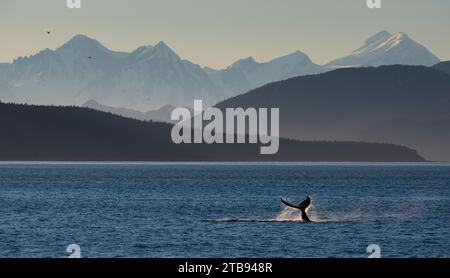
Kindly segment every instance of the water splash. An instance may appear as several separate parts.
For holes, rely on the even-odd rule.
[[[411,215],[397,214],[399,215],[390,214],[378,215],[364,215],[355,211],[343,214],[342,212],[334,211],[324,214],[315,207],[312,200],[310,206],[305,210],[312,223],[332,223],[355,222],[360,222],[380,220],[393,221],[391,220],[411,218]],[[219,218],[206,219],[205,222],[288,222],[307,223],[302,218],[300,210],[283,205],[281,210],[273,217],[270,216],[266,217],[248,217],[230,216]],[[289,201],[286,197],[285,199]]]
[[[206,222],[291,222],[306,223],[302,218],[300,210],[283,205],[282,210],[277,213],[275,217],[244,217],[230,216],[219,218],[214,218],[203,220]],[[332,216],[332,217],[321,215],[315,208],[315,207],[312,201],[310,205],[306,210],[307,215],[313,223],[323,223],[342,222],[363,221],[364,219],[360,216]]]
[[[290,208],[291,207],[284,206],[282,210],[277,215],[274,220],[276,221],[285,222],[291,221],[294,222],[303,222],[303,220],[300,212],[298,209]]]
[[[205,220],[208,222],[304,222],[301,215],[300,211],[296,209],[283,205],[283,209],[279,212],[277,214],[274,218],[272,217],[238,217],[230,216],[221,218],[209,219]],[[309,212],[313,206],[312,205],[305,211]]]

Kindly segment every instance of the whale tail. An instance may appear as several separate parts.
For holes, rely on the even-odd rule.
[[[310,206],[311,202],[311,200],[309,196],[306,199],[297,206],[290,203],[282,198],[281,200],[283,204],[284,204],[289,207],[291,207],[297,209],[301,211],[302,220],[306,222],[311,222],[311,221],[307,215],[306,213],[306,209]]]
[[[312,222],[307,215],[305,209],[301,209],[301,212],[302,220],[306,222]]]

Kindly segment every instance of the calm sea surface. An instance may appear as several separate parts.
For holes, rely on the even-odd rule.
[[[69,244],[79,244],[82,257],[367,257],[366,247],[370,244],[380,245],[382,257],[450,257],[450,164],[291,164],[199,163],[195,164],[125,163],[0,163],[0,257],[67,257],[66,248]],[[283,208],[279,199],[286,196],[294,203],[300,203],[308,193],[312,199],[312,206],[308,213],[315,223],[303,223],[295,210]]]

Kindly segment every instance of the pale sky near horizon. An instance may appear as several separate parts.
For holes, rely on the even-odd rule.
[[[10,62],[18,56],[28,56],[46,48],[55,49],[77,34],[83,34],[96,39],[110,49],[120,51],[131,51],[142,45],[154,45],[160,41],[164,41],[180,56],[200,65],[216,68],[224,68],[239,59],[252,56],[259,61],[265,61],[299,50],[308,54],[315,63],[322,64],[351,52],[361,45],[365,39],[383,29],[393,33],[401,31],[406,33],[415,40],[424,45],[442,60],[450,60],[450,0],[382,0],[382,9],[368,9],[365,0],[162,0],[82,0],[82,9],[67,9],[65,0],[0,0],[0,62]],[[51,36],[46,34],[46,30],[52,30]]]

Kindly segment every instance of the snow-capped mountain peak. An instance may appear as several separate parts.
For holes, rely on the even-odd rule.
[[[126,64],[138,63],[143,62],[148,62],[155,59],[158,60],[163,60],[177,62],[181,61],[181,58],[169,47],[162,41],[153,46],[143,46],[138,48],[132,52],[128,55]]]
[[[259,65],[259,63],[255,61],[255,60],[251,55],[250,57],[238,60],[230,66],[227,68],[240,69],[244,71],[250,71]]]
[[[419,65],[430,66],[439,62],[439,59],[422,45],[409,37],[409,36],[402,32],[391,34],[386,31],[382,31],[367,39],[361,47],[354,51],[349,55],[335,60],[327,64],[328,67],[349,67],[370,66],[391,65],[395,64],[412,65]]]
[[[155,45],[152,50],[153,50],[154,55],[165,58],[170,58],[178,60],[181,59],[165,42],[161,41]]]
[[[387,39],[391,37],[392,35],[392,34],[385,30],[379,32],[367,39],[364,43],[364,45],[369,45],[378,43]]]
[[[302,64],[309,65],[315,65],[308,56],[304,53],[300,51],[296,51],[287,55],[279,57],[274,59],[267,63],[280,63],[292,65]]]
[[[156,49],[160,49],[168,51],[172,51],[168,45],[163,41],[159,41],[161,42],[158,42],[155,46]]]
[[[99,42],[97,40],[90,38],[87,36],[78,34],[64,44],[60,47],[56,49],[57,52],[74,51],[86,52],[93,51],[97,51],[101,50],[102,51],[108,52],[110,51]]]

